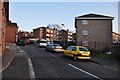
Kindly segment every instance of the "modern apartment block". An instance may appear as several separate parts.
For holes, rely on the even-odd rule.
[[[46,29],[46,40],[51,41],[56,41],[57,39],[57,29],[53,29],[48,27]]]
[[[16,43],[17,42],[18,34],[18,28],[17,23],[14,23],[10,21],[7,23],[6,30],[6,37],[5,35],[6,39],[5,37],[6,43]]]
[[[58,30],[47,27],[38,27],[40,28],[33,29],[33,36],[34,38],[45,39],[48,41],[56,41],[57,39],[57,31]]]
[[[72,37],[72,32],[68,30],[65,30],[61,29],[63,30],[58,30],[54,28],[53,29],[48,27],[38,27],[40,28],[33,29],[33,36],[34,38],[45,39],[48,41],[72,41],[73,40]]]
[[[9,2],[5,2],[5,0],[0,0],[0,57],[2,53],[5,49],[5,38],[6,28],[6,24],[9,20]]]
[[[92,13],[90,14],[83,15],[81,16],[75,17],[75,21],[76,35],[77,45],[87,46],[88,47],[92,49],[98,50],[102,50],[106,48],[111,48],[112,46],[112,19],[113,21],[114,17],[107,16],[96,14],[92,14]]]
[[[68,41],[73,41],[73,32],[71,30],[70,32],[68,28],[67,30],[68,34]]]

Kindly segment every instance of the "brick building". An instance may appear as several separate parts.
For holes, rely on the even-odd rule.
[[[120,34],[116,33],[117,32],[112,32],[113,40],[113,46],[118,46],[116,45],[120,44]]]
[[[5,34],[6,28],[6,24],[9,20],[9,2],[4,2],[4,0],[0,0],[0,57],[2,53],[5,49]]]
[[[17,23],[14,23],[10,21],[7,23],[6,30],[6,36],[5,40],[6,38],[6,43],[16,43],[17,41],[18,28]]]
[[[33,38],[46,39],[46,28],[44,27],[41,27],[33,29]]]
[[[63,30],[58,30],[54,28],[44,27],[38,27],[40,28],[33,29],[33,36],[34,38],[45,39],[48,41],[72,41],[73,40],[72,36],[72,32],[68,30],[65,30],[61,29]]]
[[[72,38],[73,36],[73,41],[76,42],[76,33],[73,33]]]
[[[40,28],[33,29],[33,36],[34,38],[45,39],[48,41],[56,41],[57,39],[57,31],[58,30],[47,27],[38,27]]]
[[[68,28],[67,30],[68,34],[68,41],[73,41],[73,32],[71,30],[70,32]]]
[[[68,34],[67,30],[60,30],[60,39],[58,40],[63,41],[68,41]]]
[[[112,46],[112,19],[113,21],[114,17],[107,16],[96,14],[87,14],[85,15],[80,16],[76,17],[75,18],[75,25],[76,31],[77,41],[77,45],[81,45],[86,46],[92,49],[98,50],[102,50],[108,47],[109,48],[113,47]]]

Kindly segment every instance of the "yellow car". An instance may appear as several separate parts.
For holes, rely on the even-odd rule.
[[[65,56],[69,56],[73,58],[74,60],[81,59],[90,59],[91,57],[90,56],[90,52],[86,47],[80,46],[71,46],[67,47],[67,49],[63,51],[62,55]]]

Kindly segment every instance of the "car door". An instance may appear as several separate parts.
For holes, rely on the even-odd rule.
[[[72,47],[72,46],[69,46],[66,51],[66,55],[69,56],[73,57],[71,55]]]
[[[77,55],[77,47],[73,46],[71,51],[70,52],[70,56],[73,57],[75,55]]]
[[[64,53],[66,56],[69,50],[69,47],[67,47],[64,51]]]

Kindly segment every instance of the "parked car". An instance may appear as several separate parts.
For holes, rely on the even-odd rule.
[[[27,45],[31,44],[30,43],[30,40],[28,39],[25,40]]]
[[[63,56],[67,56],[71,57],[75,60],[80,59],[90,59],[91,58],[90,53],[90,52],[86,47],[80,46],[70,46],[66,48],[67,49],[63,51],[62,54]]]
[[[19,40],[17,44],[21,46],[25,46],[26,45],[26,41],[24,39],[20,39],[22,40]]]
[[[40,40],[39,47],[46,47],[47,43],[47,40],[42,40],[44,39]]]
[[[34,41],[32,40],[30,40],[30,44],[34,44]]]
[[[49,43],[51,44],[47,44],[46,49],[46,51],[55,52],[63,52],[63,46],[62,48],[59,44],[53,43]]]

